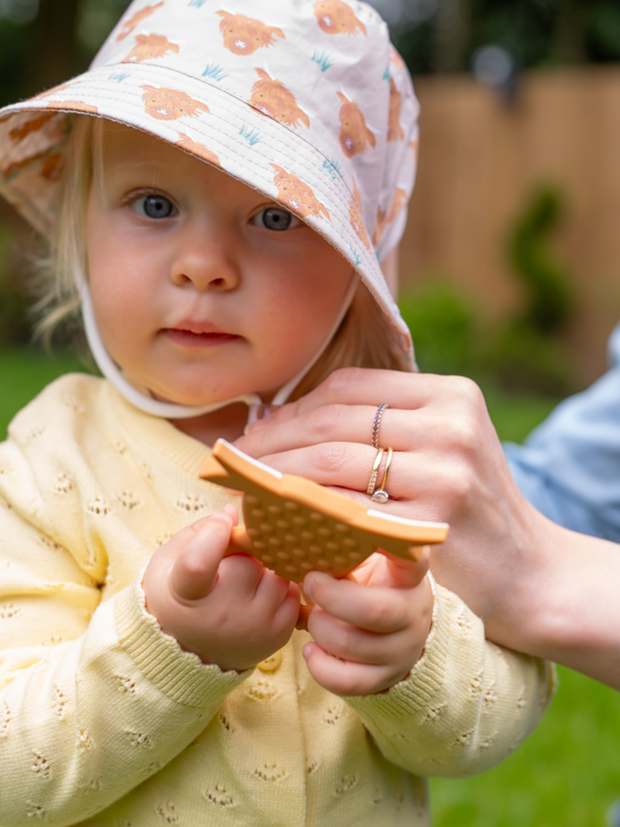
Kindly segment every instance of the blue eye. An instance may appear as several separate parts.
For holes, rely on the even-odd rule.
[[[171,201],[164,196],[155,194],[140,198],[132,204],[133,209],[139,214],[150,219],[164,219],[169,217],[174,213],[175,208]]]
[[[296,227],[300,224],[299,220],[289,212],[281,208],[270,207],[263,210],[256,215],[252,221],[255,226],[259,226],[274,231],[284,231]]]

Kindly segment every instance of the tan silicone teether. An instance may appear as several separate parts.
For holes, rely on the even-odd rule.
[[[444,542],[450,528],[444,523],[420,522],[397,517],[366,508],[362,504],[301,477],[283,474],[250,457],[223,440],[218,440],[213,448],[212,455],[204,462],[200,472],[201,478],[245,493],[243,504],[244,525],[234,529],[229,553],[241,552],[253,555],[267,567],[286,579],[301,582],[307,572],[314,570],[324,571],[336,577],[344,577],[375,551],[382,550],[409,560],[419,558],[423,545]]]

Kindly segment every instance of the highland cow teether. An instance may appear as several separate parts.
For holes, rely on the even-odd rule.
[[[444,523],[414,521],[378,512],[302,477],[282,474],[245,454],[224,440],[218,440],[213,447],[212,455],[202,464],[200,478],[244,492],[243,511],[245,525],[233,529],[230,553],[241,552],[253,555],[267,567],[286,579],[301,583],[307,572],[314,570],[324,571],[336,577],[344,577],[375,551],[382,550],[409,560],[418,558],[424,545],[444,542],[450,528]]]

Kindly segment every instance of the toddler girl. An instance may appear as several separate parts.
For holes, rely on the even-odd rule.
[[[547,666],[485,642],[482,625],[456,596],[430,583],[427,557],[411,565],[376,554],[346,582],[311,572],[303,586],[315,604],[307,632],[296,631],[300,590],[244,555],[224,556],[237,515],[237,497],[197,476],[215,438],[237,439],[262,407],[302,396],[340,366],[412,370],[411,342],[379,268],[401,236],[415,167],[417,106],[406,71],[375,11],[362,3],[333,0],[160,0],[135,0],[86,74],[0,113],[0,162],[2,192],[52,243],[54,274],[47,325],[79,307],[91,348],[105,379],[73,375],[56,381],[16,417],[0,450],[0,764],[0,824],[5,827],[35,824],[128,827],[164,825],[427,825],[426,775],[464,775],[487,768],[508,754],[536,724],[550,695]]]

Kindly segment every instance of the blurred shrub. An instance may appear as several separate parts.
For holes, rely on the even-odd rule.
[[[525,290],[523,306],[510,320],[495,328],[484,318],[474,301],[441,279],[428,281],[403,296],[400,303],[402,313],[412,333],[419,367],[425,372],[465,374],[488,386],[510,391],[554,395],[563,395],[574,390],[569,357],[558,335],[569,316],[572,303],[569,277],[548,249],[548,237],[561,218],[561,200],[557,190],[545,185],[535,192],[509,234],[508,255],[513,271]]]
[[[413,336],[417,363],[422,371],[431,373],[468,375],[486,387],[494,387],[502,390],[556,396],[573,391],[568,357],[560,341],[554,337],[541,334],[535,329],[510,322],[493,329],[470,298],[443,280],[429,282],[403,295],[400,301],[401,312]]]
[[[560,222],[563,209],[561,196],[558,188],[543,184],[533,192],[522,214],[517,219],[508,239],[508,259],[513,272],[525,291],[523,306],[483,350],[483,361],[504,388],[513,390],[555,394],[563,394],[573,390],[568,356],[558,337],[569,318],[573,303],[568,272],[555,258],[549,247],[549,238]]]
[[[401,312],[413,336],[417,362],[424,372],[445,374],[449,373],[464,374],[471,372],[474,366],[478,335],[478,320],[474,304],[442,279],[425,283],[420,287],[403,295],[400,301]]]
[[[556,396],[563,396],[575,391],[573,374],[570,367],[570,359],[562,343],[556,338],[543,335],[534,329],[523,326],[509,324],[498,331],[489,341],[481,343],[481,349],[477,369],[482,375],[490,378],[494,385],[502,390]]]
[[[526,290],[525,307],[513,322],[519,327],[537,331],[541,334],[550,334],[560,329],[567,319],[572,304],[568,276],[563,267],[557,263],[548,248],[548,237],[558,225],[562,212],[561,197],[556,187],[542,186],[535,191],[522,216],[517,219],[516,225],[509,238],[508,253],[510,263],[515,274]]]

